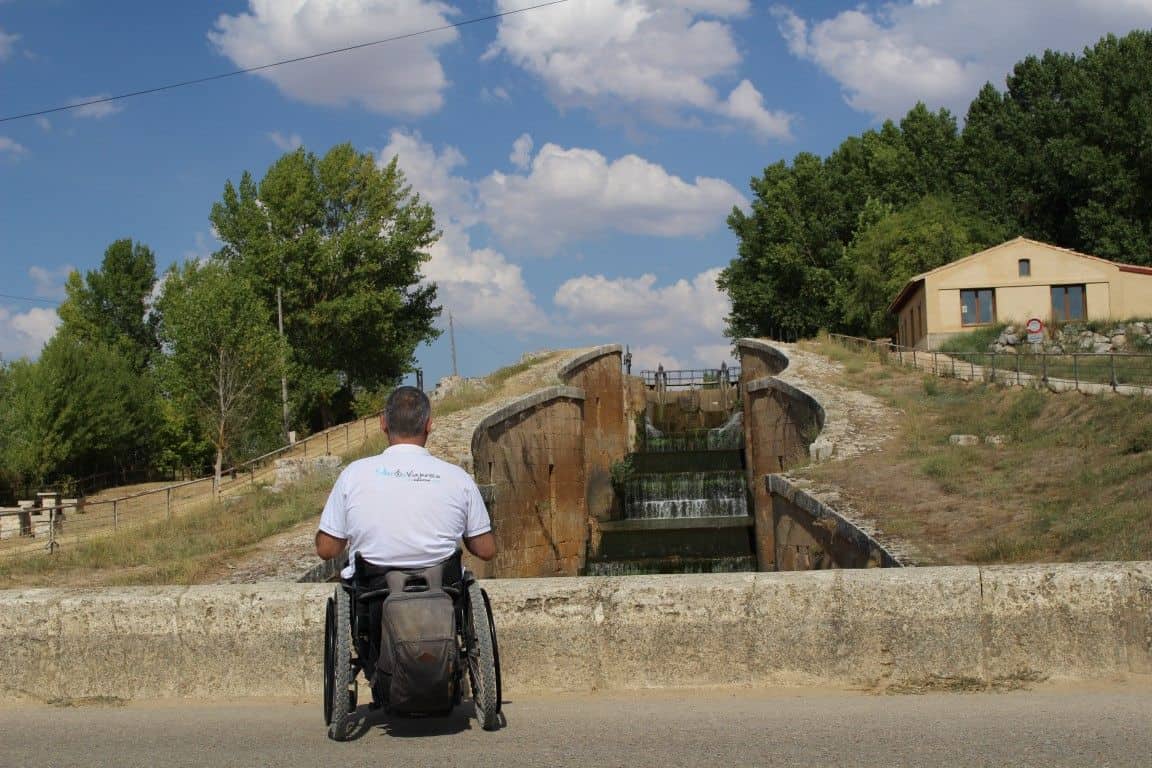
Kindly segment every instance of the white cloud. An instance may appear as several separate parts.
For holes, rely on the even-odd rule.
[[[36,307],[24,312],[14,312],[0,305],[0,358],[8,360],[24,357],[34,357],[38,356],[45,342],[51,338],[60,322],[56,310]]]
[[[610,279],[601,275],[585,275],[565,281],[553,295],[554,312],[542,308],[525,281],[521,268],[493,248],[473,248],[470,228],[482,224],[514,241],[541,237],[517,237],[516,227],[528,228],[534,217],[536,230],[557,231],[562,242],[605,228],[657,235],[699,234],[722,224],[730,205],[744,203],[737,191],[716,180],[699,180],[692,185],[666,173],[663,169],[633,156],[611,163],[592,150],[567,150],[545,144],[525,174],[493,174],[474,182],[459,174],[467,161],[455,147],[436,150],[417,134],[395,131],[380,155],[381,164],[396,156],[413,189],[434,206],[444,236],[432,249],[424,275],[437,283],[440,301],[462,323],[491,330],[528,331],[568,338],[576,334],[628,341],[662,359],[667,368],[681,363],[666,351],[675,348],[688,364],[715,366],[722,360],[711,349],[722,340],[723,322],[729,310],[728,298],[715,287],[719,267],[663,286],[654,275]],[[528,206],[510,226],[510,210],[523,204]]]
[[[0,27],[0,62],[9,59],[15,51],[17,41],[20,39],[20,35],[7,33]]]
[[[72,115],[79,118],[102,119],[122,111],[122,107],[117,102],[100,102],[93,104],[88,104],[69,110]],[[74,105],[96,100],[108,98],[111,94],[105,93],[88,96],[82,96],[71,99],[68,103]]]
[[[52,122],[47,118],[42,116],[36,118],[35,121],[36,125],[45,133],[52,131]]]
[[[209,242],[209,235],[197,230],[193,237],[193,246],[182,253],[183,261],[195,261],[201,263],[207,262],[211,257],[214,251],[221,245],[213,230],[211,237],[216,242]]]
[[[669,173],[661,166],[631,154],[611,162],[596,150],[577,148],[568,149],[549,143],[542,146],[525,174],[493,173],[479,183],[478,192],[486,222],[503,241],[547,254],[567,242],[608,230],[634,234],[676,237],[701,235],[721,227],[733,205],[744,205],[747,201],[731,184],[718,178],[698,177],[691,183]]]
[[[278,131],[273,131],[268,133],[268,137],[276,147],[285,152],[290,152],[294,151],[303,145],[303,139],[298,133],[283,134]]]
[[[425,142],[419,133],[394,130],[390,135],[389,144],[380,152],[380,164],[388,162],[394,157],[399,157],[399,165],[413,188],[424,200],[432,205],[437,214],[438,222],[453,221],[464,227],[470,227],[480,219],[472,182],[462,177],[454,175],[453,171],[465,164],[465,157],[456,147],[448,146],[438,153],[433,146]]]
[[[443,237],[430,249],[430,260],[423,269],[426,278],[437,283],[439,302],[460,322],[480,329],[544,331],[550,324],[523,279],[521,268],[509,262],[501,253],[489,248],[473,249],[467,229],[480,221],[472,182],[452,174],[453,170],[465,164],[465,158],[456,148],[449,147],[438,153],[417,134],[393,131],[389,144],[380,152],[380,162],[385,163],[396,157],[412,188],[434,207]]]
[[[0,136],[0,155],[7,154],[14,157],[28,153],[26,147],[6,136]]]
[[[512,153],[509,158],[513,165],[522,170],[527,169],[530,163],[531,158],[531,154],[534,144],[533,140],[530,134],[524,133],[514,141]]]
[[[652,368],[661,363],[667,368],[718,367],[723,360],[732,365],[731,357],[722,341],[724,319],[730,310],[730,301],[715,285],[721,268],[717,267],[702,272],[691,279],[681,279],[662,287],[653,274],[610,279],[602,275],[585,275],[567,280],[555,291],[554,302],[562,314],[559,321],[586,334],[629,342],[635,345],[633,368]]]
[[[71,265],[64,265],[55,269],[48,269],[38,266],[29,267],[28,273],[34,283],[34,295],[38,297],[61,300],[66,296],[65,283],[69,275],[75,268]]]
[[[963,3],[940,0],[903,0],[881,4],[875,11],[863,6],[822,20],[808,21],[782,5],[772,10],[792,54],[811,61],[841,85],[846,101],[855,109],[881,117],[900,117],[919,100],[931,108],[946,107],[961,116],[985,81],[1001,87],[1013,64],[1027,55],[1050,49],[1078,52],[1108,32],[1120,34],[1152,24],[1152,2],[1145,0],[1019,0],[1009,3],[998,0],[969,0]]]
[[[717,81],[732,80],[743,61],[726,19],[746,14],[751,4],[746,0],[573,0],[562,5],[501,19],[497,38],[486,56],[502,55],[543,80],[553,100],[560,105],[584,106],[607,114],[626,103],[629,114],[641,114],[661,122],[682,122],[701,113],[742,121],[763,137],[789,139],[791,115],[765,110],[761,103],[754,115],[745,99],[738,115],[717,92]],[[521,6],[520,0],[497,0],[498,9],[505,12]]]
[[[435,0],[249,0],[248,12],[221,16],[208,36],[214,45],[238,67],[251,67],[447,25],[455,12],[451,5]],[[454,29],[265,70],[257,74],[275,84],[287,96],[307,103],[328,106],[359,104],[373,112],[410,116],[430,114],[441,108],[448,83],[436,51],[460,37]]]

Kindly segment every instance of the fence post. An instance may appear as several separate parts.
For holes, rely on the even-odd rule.
[[[1077,391],[1079,391],[1078,368],[1078,356],[1074,353],[1072,356],[1073,362],[1074,384]]]
[[[344,427],[345,435],[345,447],[347,450],[350,446],[349,426],[346,422]]]
[[[1048,356],[1046,353],[1042,353],[1042,371],[1041,382],[1047,385],[1048,379]]]
[[[171,494],[172,490],[170,486],[166,490],[166,509],[167,519],[171,522],[172,517]]]
[[[118,527],[117,501],[115,498],[112,503],[113,503],[113,516],[114,528]]]
[[[1109,354],[1110,364],[1110,368],[1111,384],[1113,391],[1116,391],[1118,384],[1115,361],[1115,354]]]
[[[934,376],[938,376],[938,361],[937,352],[933,350],[932,355],[932,372]]]
[[[330,430],[325,430],[325,454],[330,456]]]
[[[990,363],[990,381],[995,384],[996,378],[996,358],[995,353],[989,353]]]
[[[1015,363],[1016,383],[1018,387],[1021,383],[1020,356],[1019,351],[1015,356]]]

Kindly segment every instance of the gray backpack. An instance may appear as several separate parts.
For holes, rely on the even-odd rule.
[[[391,710],[401,713],[436,713],[451,709],[455,700],[458,658],[453,599],[442,588],[443,567],[439,565],[420,570],[400,570],[388,572],[386,579],[390,593],[383,604],[380,666],[390,677],[388,701]]]

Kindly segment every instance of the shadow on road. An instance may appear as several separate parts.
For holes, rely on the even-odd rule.
[[[349,735],[349,740],[359,740],[374,730],[397,738],[419,738],[451,735],[474,729],[479,727],[471,701],[465,701],[445,717],[400,716],[386,713],[381,709],[374,710],[366,705],[358,707],[355,713],[355,723]],[[501,713],[500,728],[507,727],[507,719]]]

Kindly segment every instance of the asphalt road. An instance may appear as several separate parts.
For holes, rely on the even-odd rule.
[[[318,702],[175,703],[61,707],[4,705],[0,710],[0,765],[7,767],[250,766],[295,766],[514,767],[572,765],[593,768],[659,766],[1010,766],[1152,766],[1152,683],[1148,682],[1072,687],[1044,686],[1029,692],[890,696],[847,692],[798,690],[655,692],[520,698],[505,703],[506,727],[497,733],[482,732],[470,719],[467,703],[452,719],[415,721],[374,718],[363,725],[359,738],[344,744],[327,741]]]

